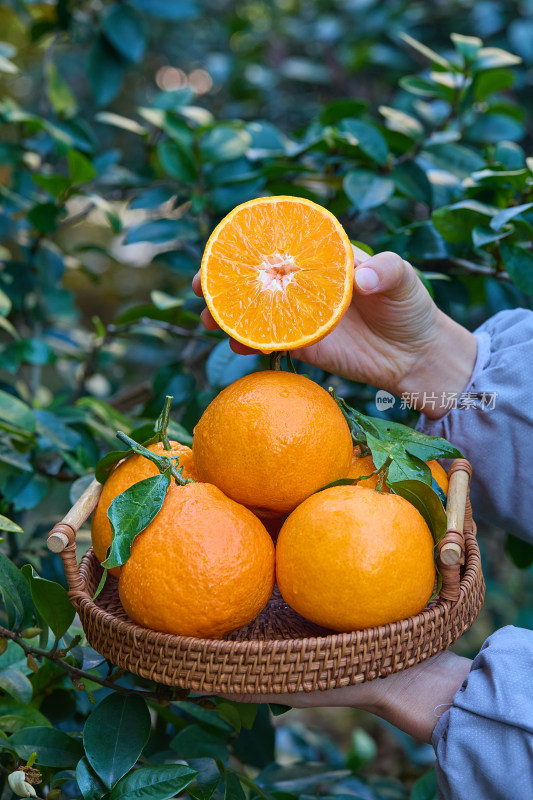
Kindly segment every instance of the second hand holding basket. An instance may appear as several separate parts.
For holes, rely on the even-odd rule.
[[[89,644],[111,662],[144,678],[196,692],[244,694],[277,694],[330,689],[370,680],[403,670],[448,648],[471,626],[483,605],[484,587],[480,557],[468,494],[471,466],[465,459],[455,459],[449,470],[450,481],[447,505],[447,533],[438,545],[438,562],[443,581],[439,596],[417,615],[386,625],[340,634],[324,630],[300,616],[285,603],[276,588],[264,611],[247,626],[219,640],[171,635],[144,628],[131,621],[120,604],[117,579],[109,574],[104,589],[95,603],[92,599],[103,572],[91,548],[77,567],[75,534],[96,507],[102,487],[96,480],[92,483],[64,518],[48,535],[48,548],[61,554],[69,588],[69,596],[79,616]]]

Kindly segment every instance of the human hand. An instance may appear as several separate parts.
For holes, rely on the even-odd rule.
[[[411,265],[395,253],[386,252],[370,257],[363,251],[354,247],[356,269],[352,302],[341,321],[331,333],[314,345],[290,352],[294,357],[344,377],[383,388],[397,395],[407,394],[421,398],[432,393],[462,392],[468,384],[476,358],[477,344],[474,335],[438,309]],[[444,413],[444,407],[424,407],[423,402],[417,402],[416,407],[435,419]],[[218,327],[207,308],[203,310],[202,319],[208,330]],[[246,354],[254,351],[232,339],[231,346],[234,352]],[[198,296],[202,296],[199,272],[193,280],[193,289]]]
[[[415,738],[429,742],[434,728],[439,718],[452,704],[453,698],[470,671],[472,661],[449,652],[443,652],[404,671],[394,673],[385,678],[331,690],[263,695],[222,695],[227,698],[238,702],[275,703],[302,709],[314,707],[351,707],[366,711],[381,717]]]

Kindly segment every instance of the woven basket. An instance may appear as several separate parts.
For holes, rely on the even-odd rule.
[[[418,614],[391,624],[342,634],[332,633],[309,622],[286,605],[276,588],[264,611],[249,625],[219,640],[169,635],[141,627],[128,618],[119,600],[117,579],[108,574],[105,587],[96,602],[91,602],[103,571],[91,548],[77,567],[75,534],[96,505],[102,487],[95,481],[66,516],[48,535],[49,549],[61,553],[73,605],[78,613],[89,644],[111,662],[140,676],[170,686],[211,693],[264,694],[331,689],[383,677],[414,665],[447,648],[471,626],[483,605],[484,589],[480,558],[468,495],[471,466],[464,458],[452,462],[447,508],[448,530],[439,547],[439,560],[444,582],[439,597]]]

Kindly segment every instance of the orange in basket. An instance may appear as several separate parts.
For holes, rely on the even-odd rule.
[[[108,509],[114,498],[136,483],[146,478],[160,474],[157,466],[151,461],[141,455],[133,454],[124,461],[118,464],[107,479],[92,519],[91,530],[92,546],[97,557],[100,562],[104,561],[112,540],[112,529],[107,514]],[[179,458],[179,466],[183,466],[183,477],[196,479],[196,471],[194,465],[192,450],[188,447],[177,442],[170,441],[171,450],[165,450],[161,442],[151,445],[147,448],[156,454]],[[117,577],[120,573],[121,567],[115,567],[109,571]]]
[[[271,596],[274,584],[274,546],[271,538],[260,521],[252,512],[228,498],[213,485],[197,482],[179,486],[173,482],[169,487],[161,510],[145,530],[135,538],[130,556],[122,567],[119,582],[119,594],[123,607],[132,619],[141,625],[159,631],[190,636],[218,638],[252,621],[262,610]]]
[[[193,445],[194,460],[199,479],[215,484],[228,496],[261,514],[261,509],[282,514],[291,511],[308,496],[331,482],[346,477],[352,456],[352,437],[344,416],[332,397],[318,384],[301,375],[277,370],[267,370],[246,376],[236,381],[219,393],[205,411],[194,430]]]
[[[356,486],[335,486],[312,495],[295,509],[285,522],[278,537],[276,549],[276,570],[279,589],[286,602],[303,616],[324,627],[339,631],[349,631],[382,625],[412,616],[424,608],[433,592],[436,574],[433,557],[434,540],[428,526],[417,509],[401,496]]]

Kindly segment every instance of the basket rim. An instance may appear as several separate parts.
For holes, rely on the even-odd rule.
[[[92,601],[86,591],[69,591],[70,598],[78,610],[82,609],[93,619],[99,619],[111,631],[132,636],[157,645],[165,644],[173,648],[186,649],[192,652],[210,652],[220,654],[240,653],[245,654],[274,653],[279,650],[299,651],[311,647],[336,650],[344,646],[376,640],[384,647],[393,636],[403,636],[410,628],[422,626],[424,622],[446,620],[453,608],[461,605],[474,584],[481,560],[476,537],[473,532],[465,531],[465,561],[464,572],[461,579],[459,599],[454,602],[438,597],[419,613],[384,625],[360,629],[355,631],[284,639],[223,639],[201,638],[167,633],[143,627],[132,620],[121,620]],[[91,546],[83,557],[80,566],[80,575],[86,588],[85,573],[90,560],[95,557]]]

